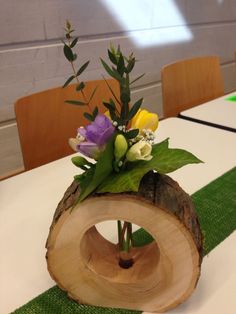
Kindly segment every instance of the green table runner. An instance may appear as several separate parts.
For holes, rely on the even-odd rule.
[[[208,254],[213,249],[236,229],[236,167],[231,170],[207,185],[192,195],[193,202],[200,221],[202,231],[205,237],[204,244],[204,254]],[[16,314],[70,314],[74,313],[89,314],[132,314],[130,313],[137,314],[142,312],[123,309],[102,308],[98,307],[78,304],[67,297],[66,293],[55,286],[40,295],[14,312]],[[139,245],[145,244],[151,241],[153,239],[142,228],[134,233],[135,242]]]

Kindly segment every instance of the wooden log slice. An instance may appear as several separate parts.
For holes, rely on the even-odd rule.
[[[52,277],[62,289],[66,291],[70,297],[79,302],[98,306],[133,309],[154,312],[161,312],[171,309],[186,300],[194,290],[199,277],[202,258],[202,237],[197,217],[194,211],[191,199],[171,177],[150,172],[142,179],[138,193],[102,194],[94,194],[78,205],[71,211],[71,207],[79,194],[79,188],[77,183],[73,182],[66,192],[55,213],[46,246],[48,269]],[[116,245],[108,241],[99,234],[95,226],[98,223],[107,220],[121,220],[131,222],[140,226],[153,236],[154,240],[151,244],[131,250],[130,254],[134,262],[133,266],[128,269],[120,268],[119,263],[119,256]]]

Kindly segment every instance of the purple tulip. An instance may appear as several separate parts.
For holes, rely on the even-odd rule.
[[[105,148],[106,143],[107,143],[113,134],[115,130],[115,129],[110,120],[104,115],[97,115],[97,116],[93,122],[84,128],[82,127],[78,129],[79,134],[83,136],[84,137],[86,141],[81,143],[77,146],[79,151],[85,155],[92,158],[97,159],[99,156],[100,152],[102,152]]]

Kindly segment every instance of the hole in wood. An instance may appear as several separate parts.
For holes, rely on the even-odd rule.
[[[137,281],[145,279],[152,275],[154,271],[158,266],[160,257],[159,249],[156,242],[154,241],[146,245],[139,247],[132,247],[129,252],[119,251],[118,245],[111,242],[106,239],[100,234],[95,226],[93,226],[85,233],[81,241],[80,247],[81,251],[81,256],[85,265],[95,274],[105,277],[111,281],[123,283],[137,282]]]

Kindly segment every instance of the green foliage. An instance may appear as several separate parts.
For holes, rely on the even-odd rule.
[[[81,75],[87,67],[90,61],[88,61],[82,65],[77,72],[77,76]]]
[[[85,183],[82,179],[81,192],[78,201],[79,202],[83,201],[86,197],[94,191],[95,191],[98,186],[113,172],[113,160],[114,140],[115,136],[113,136],[111,140],[108,143],[105,150],[100,156],[96,164],[96,167],[91,169],[90,171],[88,175],[89,175],[89,181],[86,174],[85,178],[86,182]]]
[[[138,191],[139,185],[142,178],[146,173],[152,170],[155,170],[160,173],[164,174],[169,173],[178,169],[185,165],[195,163],[199,163],[203,162],[189,152],[181,149],[170,149],[168,143],[168,138],[166,140],[158,144],[153,145],[152,153],[153,157],[150,161],[138,161],[128,165],[125,171],[110,175],[105,181],[101,183],[97,190],[98,193],[108,192],[113,193],[119,193],[127,191]]]
[[[85,86],[84,82],[80,82],[76,87],[76,91],[79,91],[83,90]]]
[[[140,99],[136,102],[134,104],[129,112],[128,117],[129,121],[130,120],[133,118],[140,108],[142,104],[143,100],[143,98]]]
[[[139,133],[139,129],[133,129],[125,133],[125,135],[126,139],[131,139],[136,137]]]
[[[124,56],[120,50],[120,46],[116,49],[112,45],[109,51],[108,48],[108,56],[113,65],[109,66],[102,58],[101,63],[108,74],[117,81],[120,87],[120,100],[114,97],[116,101],[120,108],[113,108],[109,106],[107,102],[103,105],[109,110],[111,116],[114,120],[119,122],[120,125],[128,125],[128,122],[132,119],[139,109],[142,103],[143,99],[139,99],[132,107],[130,103],[131,99],[130,85],[135,81],[142,77],[143,75],[140,76],[130,83],[130,79],[129,74],[133,69],[135,65],[136,60],[132,52],[128,57]],[[108,86],[114,96],[115,96],[110,86]],[[121,114],[117,115],[118,111]]]
[[[73,156],[71,160],[74,165],[82,169],[83,170],[88,170],[88,167],[92,167],[95,165],[91,163],[88,160],[83,157],[79,156],[75,156],[74,158]]]
[[[107,144],[104,150],[95,164],[91,164],[84,157],[73,157],[72,162],[78,167],[85,171],[74,178],[80,183],[81,191],[78,202],[82,201],[95,190],[100,193],[105,192],[118,193],[126,191],[138,191],[139,185],[142,178],[149,171],[154,170],[160,173],[169,173],[188,164],[201,162],[198,158],[186,151],[181,149],[170,149],[168,143],[168,139],[158,144],[152,145],[152,159],[148,161],[146,160],[141,160],[130,162],[127,159],[127,152],[130,146],[144,136],[139,129],[129,129],[129,123],[138,112],[143,102],[143,98],[139,99],[132,106],[131,101],[131,86],[145,75],[143,74],[131,80],[130,75],[136,63],[136,60],[132,52],[128,57],[123,54],[119,46],[116,48],[111,45],[107,52],[108,56],[109,64],[101,58],[102,65],[109,76],[116,80],[119,85],[120,96],[116,95],[108,81],[104,78],[108,88],[112,94],[113,98],[103,101],[103,104],[108,111],[117,128],[117,132]],[[65,27],[66,33],[66,40],[63,49],[65,57],[71,64],[74,73],[68,78],[63,87],[67,86],[74,80],[76,80],[76,91],[82,95],[82,100],[67,100],[66,102],[73,105],[86,106],[90,111],[83,113],[84,117],[90,122],[94,121],[99,112],[97,106],[91,108],[90,103],[96,93],[97,87],[95,87],[91,94],[86,97],[84,90],[86,86],[84,82],[79,80],[80,75],[85,71],[89,64],[89,60],[76,69],[75,62],[77,56],[73,50],[78,44],[78,37],[72,37],[73,30],[68,20]],[[114,158],[114,139],[118,133],[123,138],[127,146],[123,155],[119,150],[121,143],[117,142],[115,156]],[[147,136],[146,141],[150,141],[153,139]]]
[[[67,60],[70,62],[74,61],[74,55],[72,49],[70,48],[71,47],[65,44],[64,47],[64,54]]]
[[[66,100],[65,102],[69,104],[77,105],[82,106],[86,106],[86,103],[81,101],[75,100]]]
[[[71,82],[75,77],[73,74],[72,76],[70,76],[64,84],[63,87],[64,88],[70,84]]]

